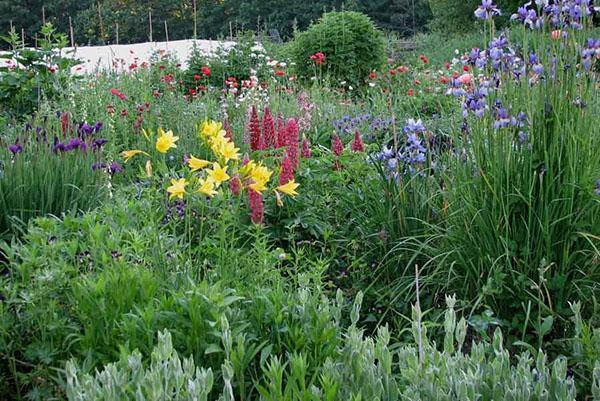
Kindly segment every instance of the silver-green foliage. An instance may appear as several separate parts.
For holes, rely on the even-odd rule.
[[[285,355],[274,355],[263,365],[262,376],[254,381],[258,391],[254,399],[264,401],[398,400],[523,401],[541,400],[548,401],[564,401],[575,400],[575,386],[572,378],[567,377],[567,365],[563,358],[549,364],[542,352],[534,359],[527,352],[517,357],[516,364],[512,364],[510,355],[504,347],[501,331],[497,330],[491,343],[473,343],[468,353],[464,352],[467,326],[463,318],[458,320],[454,310],[455,298],[448,297],[444,326],[446,333],[443,350],[438,350],[435,344],[427,340],[425,330],[413,330],[416,344],[421,337],[423,352],[415,344],[403,345],[390,345],[390,334],[387,327],[381,327],[374,337],[365,336],[363,330],[357,327],[361,298],[360,294],[352,307],[351,322],[337,356],[329,358],[310,376],[307,356],[301,353],[292,352]],[[165,331],[158,335],[158,344],[153,352],[149,366],[144,367],[139,353],[135,352],[92,376],[80,373],[73,361],[67,365],[68,398],[72,401],[110,400],[207,400],[212,384],[212,372],[196,367],[191,359],[181,361],[172,346],[170,334]],[[223,390],[221,396],[211,392],[210,399],[234,400],[230,383],[244,379],[233,369],[229,350],[222,366]],[[224,349],[231,349],[229,327],[225,320],[222,325]],[[597,364],[595,371],[594,395],[599,394],[600,368]],[[344,300],[338,293],[337,305]],[[421,313],[416,307],[415,314]]]
[[[206,401],[213,384],[213,372],[209,369],[203,369],[196,367],[192,358],[181,359],[173,347],[171,335],[168,331],[158,332],[158,344],[153,350],[149,366],[144,366],[140,352],[136,350],[131,354],[123,357],[119,362],[106,365],[102,372],[97,372],[94,377],[88,374],[82,374],[73,362],[68,362],[66,367],[67,381],[67,395],[69,400],[74,401],[97,400],[115,400],[123,401],[127,400],[146,401],[170,400],[185,401]]]

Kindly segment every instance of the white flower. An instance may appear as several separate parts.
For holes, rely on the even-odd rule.
[[[457,55],[460,53],[458,49],[455,49],[454,53]]]
[[[351,92],[353,89],[353,88],[354,87],[350,86],[348,87]]]
[[[345,85],[346,83],[346,81],[341,81],[340,83],[341,85]]]
[[[375,87],[375,83],[373,82],[369,82],[369,86],[371,87]]]
[[[285,67],[286,67],[287,63],[283,62],[281,62],[280,65],[282,68]]]

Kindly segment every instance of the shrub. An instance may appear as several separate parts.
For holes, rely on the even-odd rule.
[[[70,77],[70,68],[80,63],[79,62],[65,57],[60,53],[67,43],[67,36],[57,32],[50,23],[42,26],[39,44],[40,48],[36,49],[25,48],[21,42],[18,33],[13,29],[8,36],[2,38],[11,45],[11,50],[0,55],[1,62],[0,67],[0,114],[5,113],[14,117],[18,117],[31,112],[38,107],[41,98],[54,99],[63,95],[64,88],[68,85]]]
[[[295,63],[299,77],[306,79],[317,75],[326,74],[335,80],[337,84],[344,81],[349,85],[357,86],[362,85],[370,72],[379,68],[385,61],[385,43],[383,35],[366,15],[357,12],[346,11],[326,13],[317,23],[310,26],[307,31],[298,34],[291,45],[290,51],[292,59]],[[322,64],[318,64],[319,60],[312,60],[310,57],[320,52],[326,57]]]

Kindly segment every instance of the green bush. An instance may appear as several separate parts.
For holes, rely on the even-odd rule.
[[[316,76],[328,75],[334,80],[333,85],[339,85],[345,81],[347,85],[358,86],[364,84],[370,72],[379,68],[385,61],[385,42],[382,34],[367,16],[358,12],[345,11],[327,13],[316,23],[310,26],[307,31],[297,35],[290,47],[292,59],[296,64],[298,76],[304,79]],[[326,56],[323,64],[317,66],[311,56],[321,51]]]

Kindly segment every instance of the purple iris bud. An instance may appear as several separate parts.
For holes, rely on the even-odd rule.
[[[17,154],[22,152],[23,150],[23,148],[20,144],[16,143],[12,145],[9,145],[8,147],[9,151],[15,156]]]
[[[525,144],[527,142],[528,138],[528,136],[526,132],[520,131],[518,134],[518,140],[521,145]]]
[[[25,126],[25,131],[27,132],[31,130],[32,129],[32,125],[30,123],[26,123]]]
[[[97,162],[99,163],[93,163],[91,167],[93,171],[102,170],[106,168],[107,167],[105,163],[101,162]]]
[[[43,130],[43,128],[41,127],[36,127],[36,135],[39,135]]]
[[[97,133],[102,130],[103,126],[103,123],[99,121],[97,122],[96,122],[93,128],[94,132]]]
[[[115,174],[123,172],[123,169],[121,165],[117,162],[113,162],[108,168],[108,173],[112,176],[116,175]]]
[[[62,114],[60,111],[56,111],[55,116],[56,114],[56,118],[60,119],[60,118]]]
[[[595,191],[594,191],[596,195],[600,196],[600,179],[598,179],[595,184]]]

